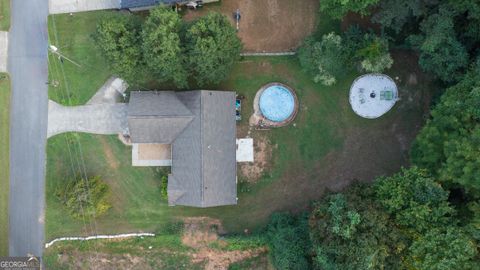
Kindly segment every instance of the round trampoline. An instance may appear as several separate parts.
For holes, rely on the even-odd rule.
[[[363,118],[374,119],[380,117],[391,109],[398,99],[398,90],[396,84],[389,76],[382,74],[375,74],[366,74],[359,77],[354,81],[350,89],[350,95],[349,100],[352,108],[355,113]]]
[[[256,94],[254,104],[254,113],[251,124],[264,127],[277,127],[284,126],[291,122],[295,118],[298,108],[298,103],[297,98],[293,90],[287,86],[279,83],[271,83],[262,87]]]

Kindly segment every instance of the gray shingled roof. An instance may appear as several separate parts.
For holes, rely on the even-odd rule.
[[[132,143],[159,143],[170,144],[188,125],[192,121],[194,117],[192,113],[177,97],[174,91],[161,91],[157,92],[153,91],[144,92],[138,91],[132,91],[130,95],[130,99],[128,111],[128,121],[129,131]]]
[[[121,3],[121,7],[124,8],[137,8],[154,6],[160,4],[174,4],[177,2],[181,2],[183,1],[175,0],[122,0]]]
[[[176,134],[172,144],[172,172],[169,176],[168,183],[168,197],[170,205],[181,205],[201,207],[206,207],[236,204],[236,148],[235,93],[222,91],[189,91],[185,92],[164,92],[152,98],[153,92],[133,92],[130,99],[129,124],[130,132],[132,137],[158,141],[160,139],[150,138],[156,136],[161,137],[168,133],[172,126],[185,124],[184,129]],[[169,103],[175,106],[164,107],[173,110],[168,114],[156,106],[157,102],[162,104]],[[190,119],[188,123],[179,121],[179,119]],[[169,122],[164,124],[154,125],[161,121]],[[142,138],[141,132],[149,134]],[[156,99],[165,97],[168,101]],[[187,115],[186,108],[191,115]],[[174,123],[169,123],[170,119]]]

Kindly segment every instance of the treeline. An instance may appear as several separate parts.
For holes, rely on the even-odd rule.
[[[321,0],[320,5],[322,14],[341,19],[352,11],[367,16],[381,27],[381,32],[378,36],[371,31],[362,32],[353,27],[344,33],[334,33],[307,39],[299,53],[300,60],[306,71],[312,74],[314,80],[326,84],[334,83],[334,78],[344,72],[341,67],[347,63],[363,72],[371,72],[362,61],[381,57],[387,59],[388,47],[409,48],[419,53],[419,65],[424,71],[433,75],[444,87],[443,94],[432,109],[430,117],[414,142],[410,154],[412,166],[392,176],[378,178],[372,185],[356,184],[339,193],[329,194],[314,204],[310,212],[299,216],[293,216],[286,213],[273,215],[267,230],[272,259],[277,269],[423,269],[427,270],[460,269],[480,269],[480,23],[480,0]],[[376,72],[389,68],[388,60],[385,65],[379,67]]]
[[[109,64],[112,71],[130,83],[134,84],[146,79],[154,79],[160,82],[171,82],[179,88],[188,88],[188,82],[192,80],[198,85],[217,84],[227,77],[235,61],[239,59],[242,45],[234,29],[226,17],[218,13],[211,13],[193,22],[188,23],[182,20],[180,15],[168,8],[160,7],[152,10],[146,18],[131,14],[115,13],[105,18],[98,24],[93,38]]]

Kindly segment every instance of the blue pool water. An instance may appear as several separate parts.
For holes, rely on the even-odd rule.
[[[275,122],[281,122],[287,119],[291,116],[294,111],[295,102],[293,94],[289,90],[282,86],[276,85],[269,87],[263,91],[260,97],[259,104],[260,109],[263,115],[268,119]]]

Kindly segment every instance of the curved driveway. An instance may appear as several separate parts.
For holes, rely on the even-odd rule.
[[[47,52],[48,40],[47,30],[48,0],[11,0],[11,27],[9,37],[8,69],[11,77],[12,85],[10,142],[10,188],[9,211],[10,222],[9,235],[9,250],[10,256],[25,256],[29,254],[41,256],[43,252],[44,230],[45,154],[47,130],[48,92],[46,83],[48,79],[47,66]]]

